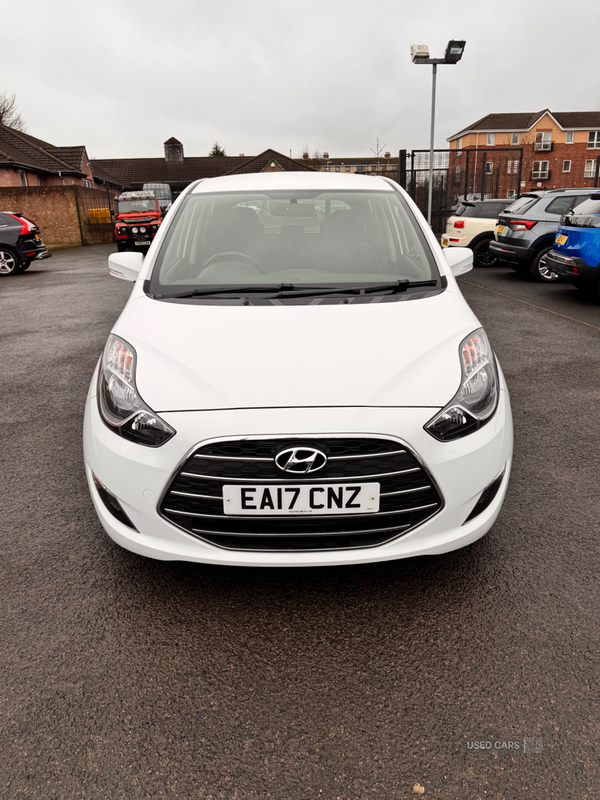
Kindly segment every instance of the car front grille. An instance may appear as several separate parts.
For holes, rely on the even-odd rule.
[[[160,512],[169,521],[191,534],[211,544],[227,549],[262,551],[300,551],[333,550],[376,546],[406,533],[439,511],[442,506],[442,498],[425,468],[406,446],[397,440],[362,436],[227,439],[204,444],[192,453],[173,478],[161,502]],[[235,516],[223,514],[223,485],[324,484],[336,482],[346,484],[376,482],[380,484],[380,508],[378,512],[361,514],[261,516]],[[300,475],[282,471],[275,465],[275,458],[281,451],[295,447],[320,449],[328,458],[326,465],[314,474]]]

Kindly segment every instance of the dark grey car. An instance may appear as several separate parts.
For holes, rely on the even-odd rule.
[[[546,255],[552,250],[561,217],[574,209],[598,189],[588,188],[585,189],[558,189],[532,192],[521,195],[517,200],[500,214],[493,241],[489,245],[490,252],[506,261],[517,272],[530,275],[535,281],[552,282],[561,278],[547,266]]]

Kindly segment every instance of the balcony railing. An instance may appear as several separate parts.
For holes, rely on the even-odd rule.
[[[534,152],[543,151],[548,152],[553,150],[553,146],[554,142],[552,141],[543,141],[539,142],[534,142],[533,147]]]

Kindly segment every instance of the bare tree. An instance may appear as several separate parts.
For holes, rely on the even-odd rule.
[[[373,152],[376,157],[379,159],[384,151],[384,149],[387,145],[387,143],[386,143],[380,146],[379,142],[379,138],[377,136],[376,145],[376,149],[370,148],[371,152]]]
[[[7,93],[0,93],[0,124],[7,126],[19,131],[26,133],[28,129],[27,124],[18,110],[16,100],[16,93],[9,94]]]

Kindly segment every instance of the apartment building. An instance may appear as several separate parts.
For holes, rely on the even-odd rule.
[[[517,193],[539,188],[590,187],[596,186],[600,159],[600,111],[584,112],[554,112],[547,109],[534,113],[490,113],[448,138],[450,156],[450,179],[457,186],[468,185],[471,190],[483,189],[486,195],[512,196]],[[473,171],[473,177],[465,175],[464,163],[466,150],[483,151],[479,160],[469,155],[469,171]],[[519,175],[518,186],[514,180]]]

